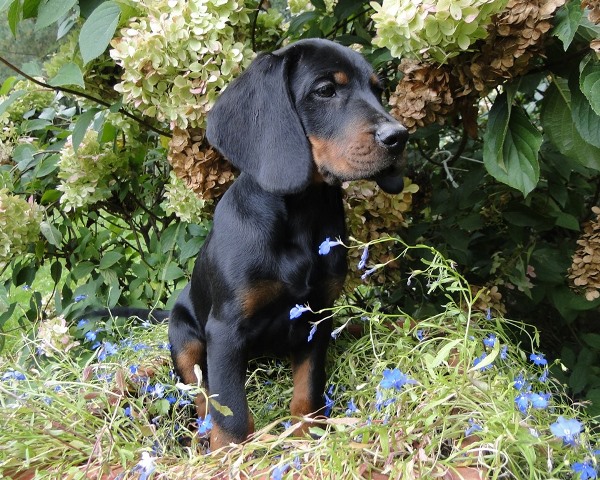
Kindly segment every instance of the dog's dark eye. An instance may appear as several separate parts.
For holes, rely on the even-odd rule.
[[[335,96],[336,92],[335,84],[331,82],[327,82],[320,85],[314,90],[314,94],[320,97],[327,98],[329,98]]]

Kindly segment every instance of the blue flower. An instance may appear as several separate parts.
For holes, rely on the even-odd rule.
[[[523,374],[520,374],[515,378],[514,383],[514,388],[515,388],[520,391],[524,391],[523,390],[527,391],[529,390],[529,386],[528,382],[524,378]]]
[[[379,384],[381,388],[389,389],[393,389],[400,390],[404,385],[409,384],[413,384],[417,383],[415,380],[411,379],[397,368],[392,370],[386,368],[383,372],[383,379]]]
[[[87,326],[88,320],[83,318],[82,319],[81,318],[77,324],[77,328],[79,329],[83,329]]]
[[[87,297],[87,295],[83,294],[85,295],[77,295],[74,299],[75,302],[77,303],[82,301],[86,299]]]
[[[544,358],[544,354],[540,353],[532,353],[529,358],[535,365],[542,366],[546,366],[548,361]]]
[[[530,399],[528,394],[520,394],[515,397],[515,403],[517,407],[521,413],[526,414],[529,408],[530,404]]]
[[[84,337],[86,341],[91,342],[95,341],[97,336],[97,331],[91,330],[87,332]]]
[[[501,349],[500,354],[500,359],[502,360],[506,360],[508,356],[508,346],[504,345]]]
[[[574,446],[582,429],[582,423],[575,419],[567,419],[561,416],[559,416],[556,422],[550,425],[550,429],[552,434],[562,439],[565,444],[568,445]]]
[[[488,348],[493,348],[495,345],[497,338],[495,334],[489,334],[488,336],[483,339],[483,341],[484,345]]]
[[[343,243],[340,241],[331,241],[329,236],[320,244],[318,251],[320,255],[325,255],[329,254],[331,247],[338,246],[336,245],[340,245]]]
[[[544,409],[548,407],[549,400],[551,396],[549,393],[544,393],[540,394],[536,393],[529,393],[529,398],[531,402],[532,407],[536,409]]]
[[[491,312],[491,308],[489,306],[486,310],[486,320],[491,320],[492,318]]]
[[[474,432],[481,431],[484,429],[472,419],[468,419],[469,426],[465,431],[465,436],[468,436],[474,433]]]
[[[363,281],[367,279],[368,275],[369,276],[376,271],[378,267],[374,267],[364,272],[362,276],[361,274],[361,278]]]
[[[334,387],[335,386],[331,385],[327,392],[324,394],[325,402],[325,408],[324,413],[323,413],[325,417],[329,417],[335,403],[334,399],[332,398],[334,393]]]
[[[131,407],[129,406],[128,406],[124,408],[124,415],[129,418],[133,418],[131,411]]]
[[[538,379],[538,381],[543,383],[547,381],[549,376],[549,372],[548,368],[545,368],[542,374]]]
[[[358,411],[358,409],[354,401],[354,399],[352,399],[348,401],[348,406],[345,413],[347,415],[345,416],[350,416],[354,413]]]
[[[596,470],[590,461],[586,461],[582,463],[577,462],[573,464],[572,468],[573,472],[578,473],[580,480],[597,479],[597,472]]]
[[[282,421],[282,425],[286,430],[290,428],[293,424],[291,420],[288,420],[283,422]]]
[[[312,326],[307,339],[308,342],[312,341],[313,338],[315,333],[316,333],[318,323],[317,325],[316,323],[312,325]]]
[[[297,304],[290,310],[290,320],[295,319],[300,317],[303,313],[312,310],[308,307]]]
[[[361,258],[358,264],[358,269],[361,270],[365,268],[366,267],[366,263],[368,259],[369,255],[368,244],[364,249],[362,253]]]
[[[23,373],[15,371],[16,370],[9,370],[2,375],[1,380],[3,381],[7,381],[12,379],[21,381],[26,379],[25,375]]]
[[[424,333],[422,329],[418,330],[417,329],[416,335],[418,340],[421,342],[424,340]]]
[[[209,412],[204,419],[200,418],[199,417],[196,421],[198,426],[198,434],[201,435],[206,435],[213,427],[212,418],[210,413]]]
[[[283,476],[283,475],[289,468],[290,467],[287,464],[281,465],[274,468],[271,474],[271,480],[282,480]]]
[[[109,342],[103,342],[101,348],[100,352],[98,355],[98,359],[103,362],[106,358],[108,356],[116,354],[118,350],[116,346],[116,345],[113,344]]]

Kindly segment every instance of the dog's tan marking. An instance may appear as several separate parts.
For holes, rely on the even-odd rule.
[[[264,307],[276,300],[279,295],[283,292],[284,286],[281,282],[269,280],[261,280],[246,289],[242,291],[240,298],[244,318],[250,318]]]

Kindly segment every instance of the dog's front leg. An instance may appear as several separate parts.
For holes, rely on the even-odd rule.
[[[324,397],[326,378],[325,364],[326,354],[332,328],[332,322],[330,318],[318,324],[317,328],[310,340],[302,347],[292,352],[293,394],[290,408],[292,416],[300,418],[313,415],[323,415],[325,406]],[[295,431],[296,435],[304,435],[309,431],[310,423],[304,423]]]
[[[229,444],[243,442],[254,429],[253,419],[249,411],[245,390],[245,382],[247,366],[247,347],[236,334],[236,329],[226,323],[216,319],[210,314],[206,328],[207,342],[207,358],[208,380],[211,395],[217,403],[217,407],[210,401],[209,411],[213,420],[213,427],[210,434],[210,444],[213,451]]]

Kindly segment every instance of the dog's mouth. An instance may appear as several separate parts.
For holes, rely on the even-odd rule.
[[[377,184],[385,193],[392,194],[397,194],[403,191],[404,186],[402,170],[397,163],[385,169],[373,178]]]

